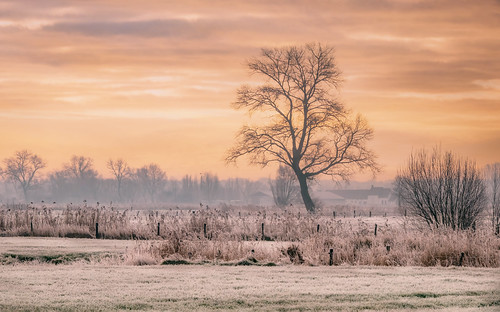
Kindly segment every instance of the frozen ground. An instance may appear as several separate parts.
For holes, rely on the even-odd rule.
[[[202,265],[164,266],[135,266],[73,263],[68,265],[36,264],[31,263],[0,265],[0,311],[77,311],[140,310],[163,311],[168,310],[187,311],[234,310],[240,311],[317,310],[359,311],[382,310],[406,311],[413,310],[475,311],[500,311],[500,270],[496,268],[450,268],[335,266],[325,266],[317,267],[288,265],[271,267]],[[103,252],[122,253],[135,242],[106,240],[18,238],[0,238],[0,253],[12,253],[28,255],[48,255],[56,253],[98,253]]]

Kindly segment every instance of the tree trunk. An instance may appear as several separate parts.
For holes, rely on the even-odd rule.
[[[307,184],[307,180],[305,176],[301,174],[297,174],[297,177],[300,185],[301,193],[302,198],[307,211],[310,213],[315,213],[315,206],[313,202],[309,193],[308,185]]]

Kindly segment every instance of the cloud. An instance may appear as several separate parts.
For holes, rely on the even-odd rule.
[[[77,33],[92,36],[117,36],[122,35],[148,37],[178,37],[197,38],[206,36],[210,32],[206,29],[198,26],[196,22],[191,22],[184,20],[174,19],[168,20],[136,21],[112,22],[101,21],[89,22],[61,22],[45,27],[44,30],[68,33]]]
[[[455,142],[466,137],[479,142],[479,137],[491,137],[499,121],[500,65],[498,61],[500,21],[500,4],[496,1],[410,1],[396,0],[374,1],[352,0],[324,1],[320,0],[302,1],[203,1],[197,0],[175,1],[150,0],[136,1],[96,1],[28,0],[0,2],[0,124],[10,124],[4,131],[19,132],[28,119],[30,124],[57,129],[52,134],[52,140],[75,150],[78,139],[65,141],[64,132],[53,121],[63,124],[77,138],[95,124],[100,126],[101,135],[96,134],[95,141],[112,136],[114,131],[106,127],[106,120],[119,120],[131,138],[137,129],[128,129],[129,122],[145,130],[153,121],[157,127],[175,122],[177,127],[189,118],[195,124],[217,120],[217,127],[204,127],[194,138],[211,135],[231,141],[237,119],[228,111],[238,85],[256,82],[258,77],[248,75],[244,61],[258,54],[261,48],[320,41],[335,46],[338,65],[346,78],[339,96],[347,105],[364,114],[381,134],[375,137],[375,146],[383,146],[382,162],[405,157],[408,148],[436,137]],[[180,149],[198,145],[181,137],[186,133],[181,126],[175,134]],[[34,126],[19,139],[19,144],[30,142],[39,134]],[[486,153],[488,146],[483,142],[471,146]],[[130,151],[126,145],[138,142],[131,139],[116,148]],[[390,142],[404,142],[404,148],[395,146]],[[190,158],[187,152],[180,159]]]

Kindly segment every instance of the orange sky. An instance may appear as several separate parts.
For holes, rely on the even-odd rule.
[[[500,2],[496,1],[212,1],[36,1],[0,1],[0,160],[9,157],[17,150],[28,149],[42,156],[49,163],[45,173],[58,169],[74,154],[93,157],[97,168],[104,174],[106,159],[124,157],[134,168],[155,161],[172,177],[211,171],[222,177],[267,177],[275,170],[250,167],[242,160],[237,167],[224,165],[224,153],[232,144],[236,132],[249,116],[230,107],[238,87],[251,79],[244,65],[247,58],[258,55],[260,48],[315,42],[327,43],[336,47],[336,57],[344,78],[339,97],[349,107],[365,116],[376,132],[372,145],[384,170],[377,179],[391,179],[413,149],[437,144],[477,160],[480,165],[500,160]]]

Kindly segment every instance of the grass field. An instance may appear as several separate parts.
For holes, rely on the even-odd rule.
[[[461,268],[371,267],[318,267],[296,266],[260,267],[229,267],[209,265],[183,266],[140,266],[38,265],[20,265],[16,266],[0,266],[0,311],[77,311],[137,310],[164,311],[168,310],[187,311],[233,310],[242,311],[281,311],[334,310],[342,311],[375,310],[391,310],[400,311],[423,310],[466,311],[498,311],[500,307],[500,273],[498,269]]]
[[[14,237],[0,237],[0,254],[23,256],[32,261],[18,261],[0,266],[0,311],[85,311],[132,310],[163,311],[167,310],[186,311],[234,310],[241,311],[279,311],[336,310],[340,311],[379,310],[409,311],[414,310],[467,311],[500,311],[500,270],[496,268],[334,266],[283,265],[270,267],[260,266],[226,266],[209,264],[199,265],[166,265],[132,266],[113,260],[124,256],[138,243],[130,240],[101,240],[58,238]],[[104,261],[81,260],[90,255],[99,259],[106,255],[110,257]],[[65,264],[41,260],[66,258]]]

